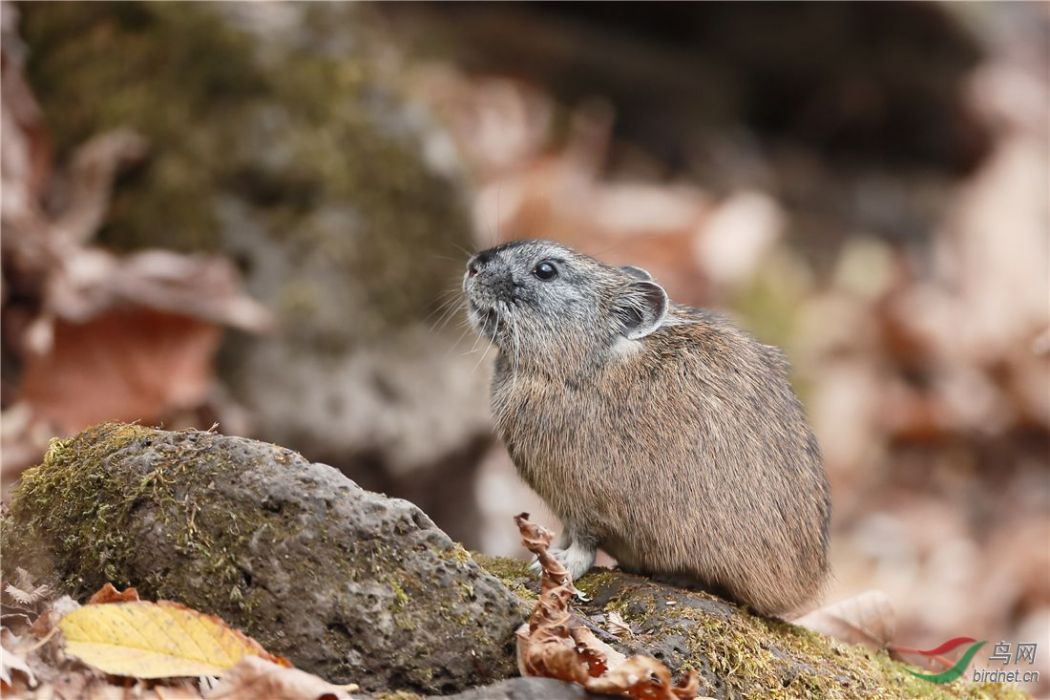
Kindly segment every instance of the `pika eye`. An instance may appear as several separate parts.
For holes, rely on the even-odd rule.
[[[536,265],[533,272],[540,280],[548,280],[552,279],[558,275],[558,271],[554,264],[548,261],[543,261]]]

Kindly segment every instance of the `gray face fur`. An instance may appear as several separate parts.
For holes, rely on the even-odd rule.
[[[540,368],[562,371],[585,368],[591,362],[599,361],[622,342],[637,340],[657,330],[667,319],[668,299],[665,291],[639,267],[616,268],[552,242],[536,240],[511,242],[479,253],[470,259],[463,283],[468,305],[468,318],[476,329],[498,345],[517,369]]]

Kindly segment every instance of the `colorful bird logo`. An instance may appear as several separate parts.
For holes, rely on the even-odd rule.
[[[929,674],[908,670],[912,675],[927,681],[940,684],[952,682],[964,674],[968,666],[979,649],[986,644],[986,641],[979,641],[969,637],[957,637],[947,641],[935,648],[927,650],[914,650],[919,654],[932,658],[936,658],[965,644],[971,645],[956,662],[944,671],[936,674]]]

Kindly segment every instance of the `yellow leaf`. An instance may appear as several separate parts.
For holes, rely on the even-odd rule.
[[[138,601],[84,606],[64,616],[59,623],[66,642],[65,651],[85,663],[107,673],[146,679],[182,676],[218,675],[237,664],[244,656],[258,656],[289,666],[288,661],[270,655],[255,641],[229,626],[217,617],[209,616],[169,601],[147,602]]]

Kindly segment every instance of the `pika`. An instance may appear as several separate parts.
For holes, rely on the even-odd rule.
[[[760,343],[715,313],[671,302],[663,288],[639,267],[613,267],[551,241],[515,241],[475,254],[468,262],[463,284],[470,324],[498,348],[490,400],[496,428],[520,474],[566,525],[552,551],[576,579],[591,569],[599,546],[615,558],[624,570],[699,585],[770,616],[796,610],[816,595],[828,570],[829,488],[816,441],[787,378],[787,363],[779,349]]]

